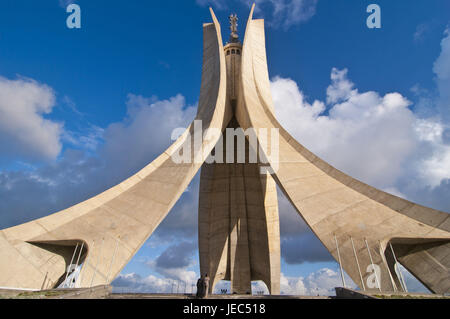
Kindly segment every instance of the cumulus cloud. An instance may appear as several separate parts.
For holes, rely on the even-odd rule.
[[[433,65],[433,71],[435,75],[436,92],[431,92],[421,89],[419,85],[415,86],[413,90],[418,97],[418,108],[421,118],[417,121],[416,130],[422,141],[421,148],[426,155],[421,157],[417,162],[416,166],[416,170],[421,177],[418,183],[408,183],[403,180],[403,186],[414,196],[421,199],[426,205],[432,205],[441,210],[450,211],[449,206],[448,196],[443,194],[448,194],[450,180],[450,168],[449,164],[450,158],[450,126],[449,124],[450,118],[450,31],[448,28],[444,31],[444,36],[441,42],[441,50],[440,54]],[[419,186],[424,184],[424,188]]]
[[[305,277],[287,276],[281,272],[280,281],[280,291],[281,295],[320,296],[335,296],[335,287],[342,287],[342,281],[339,269],[321,268]],[[195,285],[196,279],[191,280],[190,278],[182,277],[188,279],[186,280],[175,278],[162,278],[152,275],[143,277],[135,273],[121,274],[112,282],[113,292],[120,293],[128,292],[137,293],[195,293],[196,289]],[[404,277],[408,291],[415,293],[430,293],[429,290],[413,277],[405,268],[400,265],[400,268]],[[229,281],[221,281],[216,284],[214,291],[215,294],[226,294],[231,292],[231,285]],[[252,284],[252,294],[269,294],[267,287],[262,281],[254,281]],[[347,287],[353,289],[359,289],[349,276],[344,271],[344,276]]]
[[[197,245],[191,242],[183,242],[171,246],[167,249],[157,258],[155,262],[155,266],[163,268],[181,268],[189,266],[191,262],[193,252],[197,247]]]
[[[169,246],[154,260],[147,261],[146,265],[151,269],[163,277],[185,283],[195,283],[199,275],[194,271],[189,268],[198,264],[193,258],[195,250],[197,250],[197,244],[192,242],[183,241],[183,242]]]
[[[113,292],[118,293],[124,293],[128,292],[139,293],[169,293],[173,292],[173,281],[167,279],[159,278],[153,275],[149,275],[148,277],[143,277],[138,274],[134,273],[127,274],[120,274],[112,283],[113,288]]]
[[[440,185],[443,180],[450,178],[450,146],[444,143],[444,128],[442,124],[422,120],[418,122],[417,128],[422,139],[431,143],[434,147],[430,156],[421,160],[420,164],[419,173],[426,185],[434,188]]]
[[[450,109],[447,96],[449,85],[443,85],[450,73],[450,39],[448,29],[441,44],[442,50],[434,66],[438,91],[438,97],[427,96],[427,101],[421,100],[428,112],[412,112],[412,102],[404,96],[395,92],[382,95],[376,92],[360,92],[349,78],[347,69],[340,70],[333,68],[331,72],[331,84],[327,89],[326,103],[318,100],[309,103],[295,81],[286,78],[276,77],[272,79],[272,92],[277,117],[282,125],[302,144],[333,165],[354,177],[398,196],[444,211],[450,211],[450,200],[448,196],[450,189],[450,154],[448,116]],[[285,197],[280,193],[279,198],[282,257],[287,264],[298,264],[308,261],[325,261],[333,259],[320,242],[311,232]],[[420,96],[429,93],[416,86],[413,91]]]
[[[380,187],[387,187],[392,185],[403,172],[403,165],[405,161],[414,150],[417,144],[414,127],[415,119],[414,115],[408,107],[411,103],[398,93],[392,93],[381,96],[376,92],[371,91],[359,93],[357,89],[353,89],[354,85],[347,77],[347,70],[341,70],[333,69],[331,74],[332,84],[327,91],[327,99],[329,103],[334,102],[325,114],[325,104],[320,101],[315,101],[311,104],[306,101],[303,94],[294,81],[277,77],[272,80],[272,90],[276,113],[281,124],[301,143],[317,154],[337,167],[360,179]]]
[[[155,97],[149,98],[137,95],[129,94],[126,102],[127,108],[127,115],[122,121],[110,124],[106,129],[103,137],[104,143],[99,151],[100,155],[106,162],[107,166],[116,171],[115,176],[111,182],[119,182],[125,176],[129,176],[149,163],[172,143],[171,138],[172,129],[180,127],[186,127],[194,119],[196,112],[196,107],[186,105],[185,98],[180,94],[165,100],[160,100]]]
[[[262,0],[260,1],[256,1],[257,5],[257,13],[261,13],[263,8],[268,7],[272,14],[271,19],[268,23],[276,27],[280,26],[285,29],[287,29],[293,26],[307,21],[314,16],[316,12],[316,8],[318,0]]]
[[[398,187],[406,188],[408,183],[413,181],[433,189],[450,177],[450,147],[447,142],[448,126],[445,122],[445,117],[438,113],[423,118],[411,111],[412,102],[398,93],[389,93],[383,96],[376,92],[359,92],[348,77],[348,69],[338,70],[334,68],[331,73],[332,84],[327,89],[328,109],[323,102],[316,100],[311,104],[306,101],[303,93],[294,81],[277,77],[272,80],[272,90],[277,116],[283,126],[301,143],[336,167],[369,184],[399,194],[408,194]],[[434,67],[439,83],[446,80],[447,52],[450,51],[444,40],[442,52]],[[433,206],[439,206],[438,202]]]
[[[310,274],[306,277],[289,277],[281,274],[280,284],[281,294],[290,295],[331,296],[335,296],[335,287],[341,287],[342,285],[341,275],[338,271],[327,268],[322,268]],[[345,276],[346,286],[350,288],[355,288],[357,287],[347,274],[344,273]]]
[[[0,197],[4,200],[0,201],[0,228],[8,227],[41,217],[68,207],[97,194],[120,182],[148,164],[171,144],[170,138],[172,129],[178,127],[185,127],[194,118],[196,107],[186,105],[183,97],[178,95],[166,100],[129,95],[127,102],[127,115],[121,122],[113,123],[104,129],[93,127],[84,134],[65,134],[63,138],[75,140],[71,144],[81,146],[79,150],[69,149],[64,152],[58,160],[35,168],[31,167],[18,171],[0,171]],[[49,92],[52,90],[44,86],[39,86],[34,82],[29,83],[38,93],[43,88]],[[34,95],[24,95],[20,98],[34,101]],[[175,210],[183,210],[184,206],[181,202]],[[45,150],[48,145],[40,146]],[[0,131],[4,129],[2,124]],[[48,111],[52,108],[47,106]],[[36,132],[34,136],[40,135]],[[97,150],[92,150],[97,146]],[[52,104],[48,103],[43,106]]]
[[[450,80],[450,29],[446,29],[444,32],[445,36],[441,42],[441,54],[435,62],[433,68],[434,72],[440,80]]]
[[[438,90],[438,100],[437,102],[439,114],[447,123],[450,119],[450,76],[450,27],[444,31],[444,37],[441,42],[441,52],[439,56],[435,62],[433,66],[433,71],[436,75],[436,79],[435,79]]]
[[[339,269],[321,268],[305,277],[287,276],[281,272],[280,283],[280,287],[281,295],[323,296],[335,296],[335,287],[342,287],[342,281]],[[113,287],[114,292],[168,293],[183,292],[195,292],[195,286],[196,280],[181,280],[177,278],[161,278],[151,275],[144,277],[134,273],[119,275],[113,283]],[[402,272],[409,292],[420,293],[429,293],[429,290],[413,277],[404,267],[400,266]],[[215,294],[230,293],[231,286],[229,281],[221,281],[216,284],[214,291]],[[267,287],[262,281],[252,282],[252,294],[269,294]],[[357,285],[353,281],[344,271],[345,280],[347,288],[358,289]]]
[[[178,268],[164,268],[158,267],[152,262],[148,262],[148,266],[153,270],[157,272],[157,273],[165,278],[185,283],[191,283],[196,282],[199,276],[196,272],[187,268],[180,267]]]
[[[63,130],[62,124],[46,119],[44,116],[50,113],[55,105],[55,94],[53,90],[46,85],[30,79],[20,78],[13,81],[0,76],[0,156],[3,158],[20,158],[28,160],[51,160],[56,158],[59,154],[62,148],[61,137]]]
[[[327,103],[336,103],[342,101],[347,100],[351,97],[357,94],[357,90],[353,89],[354,85],[351,81],[347,79],[348,69],[340,70],[333,68],[331,73],[331,77],[332,83],[327,89]]]
[[[285,274],[281,273],[280,282],[280,291],[281,295],[291,295],[314,296],[335,296],[335,287],[339,287],[342,286],[341,276],[338,270],[334,270],[327,268],[322,268],[312,273],[305,277],[286,276]],[[268,288],[263,281],[254,281],[252,284],[252,294],[269,294]],[[229,293],[231,292],[231,286],[229,281],[220,281],[215,285],[214,293],[218,294]],[[348,275],[344,273],[347,287],[351,288],[355,288],[357,287]]]

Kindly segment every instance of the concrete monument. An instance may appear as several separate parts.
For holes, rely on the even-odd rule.
[[[199,231],[200,271],[210,277],[209,293],[219,280],[230,280],[233,293],[251,293],[251,281],[263,280],[272,294],[280,294],[280,241],[276,184],[281,189],[300,215],[355,283],[363,289],[379,289],[385,291],[406,290],[396,265],[398,261],[432,291],[438,293],[450,293],[450,214],[421,206],[381,191],[354,179],[329,165],[305,148],[284,130],[275,117],[271,95],[265,47],[264,21],[253,19],[253,6],[247,23],[243,45],[238,38],[236,15],[230,16],[231,34],[229,44],[223,45],[220,26],[212,10],[212,23],[203,24],[204,48],[201,90],[196,121],[201,121],[203,134],[210,128],[222,132],[227,128],[279,130],[278,158],[262,153],[271,169],[262,171],[263,163],[204,163],[198,160],[203,153],[210,154],[222,137],[218,136],[198,142],[194,140],[195,122],[166,151],[136,174],[118,185],[86,201],[50,216],[0,231],[0,287],[43,289],[65,286],[87,287],[108,284],[115,278],[167,215],[200,168]],[[194,150],[188,154],[192,161],[176,164],[171,157],[187,145]],[[245,147],[246,155],[253,150],[247,140]],[[368,283],[376,281],[375,288]]]

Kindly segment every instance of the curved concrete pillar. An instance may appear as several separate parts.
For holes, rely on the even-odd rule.
[[[379,279],[382,290],[392,291],[398,282],[396,275],[389,272],[392,267],[387,256],[388,244],[392,239],[394,250],[398,250],[398,260],[432,291],[438,293],[448,293],[450,288],[450,215],[433,209],[421,206],[381,191],[352,178],[323,161],[300,144],[279,124],[274,115],[267,70],[263,20],[253,20],[251,13],[247,26],[243,50],[241,70],[241,97],[237,105],[236,116],[239,123],[244,129],[251,127],[255,129],[278,129],[280,134],[279,145],[279,159],[271,159],[269,154],[264,154],[275,171],[273,175],[278,185],[309,226],[337,261],[339,249],[342,266],[356,284],[362,286],[361,279],[351,241],[354,241],[355,249],[364,281],[371,280],[372,273],[366,271],[372,262],[380,267]]]
[[[199,244],[200,270],[203,275],[208,274],[210,278],[210,293],[214,290],[215,284],[221,280],[231,280],[231,293],[244,294],[251,294],[251,281],[263,280],[271,294],[280,294],[280,244],[278,206],[276,185],[272,177],[266,174],[260,174],[260,166],[258,162],[251,162],[249,155],[251,148],[249,141],[241,135],[240,137],[245,143],[238,148],[239,142],[233,137],[234,160],[232,164],[225,160],[228,155],[225,145],[229,145],[228,134],[224,134],[224,138],[220,142],[224,149],[221,161],[217,163],[218,152],[215,153],[216,162],[212,164],[204,164],[201,172],[199,203]],[[234,130],[241,129],[234,116],[241,90],[240,75],[242,45],[239,41],[230,43],[225,46],[227,70],[227,104],[234,114],[227,128]],[[245,151],[245,161],[237,163],[237,153]]]
[[[194,133],[195,124],[191,124],[184,134],[170,147],[149,165],[133,176],[116,186],[84,202],[50,216],[11,228],[0,231],[0,286],[38,289],[54,287],[64,277],[66,268],[71,261],[78,259],[79,252],[72,258],[76,243],[84,243],[84,249],[80,257],[80,264],[85,262],[81,275],[79,286],[88,287],[92,285],[109,284],[134,255],[165,217],[186,188],[201,166],[202,150],[208,155],[220,136],[207,140],[202,140],[202,149],[194,149],[191,153],[191,163],[175,164],[171,156],[184,146],[189,147],[195,146]],[[203,25],[204,47],[202,79],[198,110],[196,120],[202,121],[202,133],[210,127],[222,131],[230,120],[231,112],[226,110],[226,68],[220,26],[212,10],[211,11],[213,22]]]
[[[280,278],[280,248],[278,203],[276,185],[272,177],[266,174],[261,174],[259,163],[224,163],[204,164],[202,168],[200,185],[199,204],[199,245],[200,269],[202,274],[208,274],[211,279],[210,284],[210,293],[214,290],[215,284],[221,280],[231,280],[231,293],[244,294],[251,294],[251,282],[259,280],[265,282],[271,294],[280,294],[279,282]],[[249,143],[246,139],[246,157],[248,160]],[[230,123],[230,127],[238,127],[235,119]]]

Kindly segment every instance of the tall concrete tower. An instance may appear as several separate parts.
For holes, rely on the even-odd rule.
[[[164,219],[198,171],[202,168],[199,203],[199,239],[201,272],[212,277],[210,291],[219,280],[230,280],[233,293],[251,293],[251,281],[263,280],[273,294],[279,293],[280,267],[279,227],[276,184],[345,272],[363,289],[398,291],[406,290],[397,264],[402,264],[431,291],[438,293],[450,293],[450,214],[422,206],[373,188],[339,171],[312,153],[292,137],[275,118],[271,94],[265,46],[264,20],[253,19],[253,6],[248,20],[242,46],[237,35],[237,16],[231,16],[231,35],[229,43],[224,47],[219,23],[211,9],[212,23],[203,24],[203,57],[202,78],[198,110],[195,120],[179,138],[162,154],[136,174],[101,194],[53,215],[0,231],[0,287],[7,287],[39,289],[56,287],[70,278],[70,285],[85,287],[111,283]],[[203,155],[215,155],[221,141],[231,145],[224,156],[235,159],[240,150],[247,154],[255,151],[248,137],[242,148],[233,147],[234,135],[206,134],[212,130],[223,132],[228,128],[259,131],[276,130],[279,134],[276,158],[263,149],[258,163],[231,161],[210,163]],[[178,162],[173,160],[181,151],[186,161]],[[196,137],[199,121],[201,137],[210,136],[199,141]]]
[[[210,290],[212,292],[216,283],[221,279],[231,281],[231,292],[239,294],[251,294],[251,281],[260,280],[264,281],[272,294],[280,294],[280,245],[277,194],[276,185],[272,177],[267,174],[260,174],[260,169],[258,163],[249,163],[250,145],[246,139],[245,146],[245,163],[238,163],[237,156],[237,141],[233,140],[234,154],[233,163],[226,163],[225,159],[227,154],[225,149],[223,163],[203,164],[201,174],[199,204],[199,239],[200,269],[202,274],[207,274],[211,277]],[[235,112],[241,95],[241,66],[242,46],[237,33],[237,15],[230,15],[230,41],[224,48],[226,65],[227,83],[226,108],[231,112],[232,116],[227,126],[227,130],[240,128]],[[231,135],[225,134],[223,140],[223,145],[230,145],[227,140]]]

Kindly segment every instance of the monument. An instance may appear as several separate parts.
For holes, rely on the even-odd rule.
[[[84,202],[49,216],[0,231],[0,287],[43,289],[59,287],[88,287],[111,283],[167,215],[195,175],[201,169],[199,205],[199,237],[200,271],[210,277],[209,292],[219,280],[230,280],[232,293],[244,294],[251,293],[251,281],[263,280],[272,294],[280,294],[280,238],[276,184],[340,265],[361,289],[377,289],[385,291],[407,290],[396,265],[400,263],[434,293],[450,293],[450,214],[421,206],[379,190],[354,179],[326,163],[296,141],[278,122],[274,114],[265,49],[264,21],[253,17],[253,5],[242,42],[238,39],[236,15],[230,16],[231,34],[229,44],[223,45],[220,26],[212,10],[212,23],[203,24],[203,63],[201,89],[196,119],[180,137],[162,154],[136,174],[118,185]],[[222,132],[229,128],[279,131],[278,157],[260,153],[265,160],[254,163],[204,163],[198,160],[202,154],[213,154],[217,143],[227,139],[216,135],[199,143],[194,134],[198,121],[202,123],[201,133],[213,128]],[[190,147],[190,161],[175,163],[172,157],[184,147]],[[245,155],[253,151],[247,138],[245,145]],[[367,286],[372,277],[376,282],[376,288]]]

